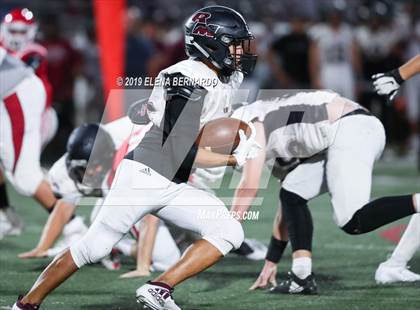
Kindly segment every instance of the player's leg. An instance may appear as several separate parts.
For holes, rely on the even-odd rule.
[[[415,213],[414,195],[406,195],[390,197],[383,197],[369,202],[371,188],[373,164],[380,155],[385,143],[385,136],[383,127],[379,120],[373,116],[348,116],[336,123],[337,133],[333,144],[329,147],[327,164],[326,168],[328,185],[331,196],[331,200],[334,210],[334,218],[338,226],[350,234],[360,234],[369,232],[379,227]]]
[[[112,188],[107,196],[103,205],[93,223],[84,237],[55,259],[42,273],[29,292],[25,295],[21,301],[22,304],[35,304],[39,305],[47,295],[80,268],[86,264],[94,263],[110,253],[113,247],[129,230],[142,216],[151,211],[150,203],[163,193],[161,191],[149,192],[143,191],[133,187],[133,177],[139,176],[138,170],[135,165],[139,163],[128,160],[123,160],[117,172],[118,178],[115,178]],[[144,181],[144,185],[154,181],[150,178]]]
[[[412,217],[402,237],[397,246],[388,260],[380,264],[375,274],[375,280],[379,283],[383,284],[388,283],[399,282],[397,281],[407,282],[420,281],[420,275],[412,272],[407,268],[407,264],[411,258],[412,258],[416,251],[420,249],[420,214],[414,214]]]
[[[98,217],[89,229],[85,236],[69,249],[57,256],[39,277],[29,292],[25,295],[21,301],[22,304],[26,304],[39,305],[49,293],[57,287],[80,268],[86,264],[92,263],[97,261],[111,252],[112,246],[121,239],[124,233],[113,228],[101,221],[101,218]],[[109,220],[111,217],[118,218],[117,214],[113,213],[111,207],[107,208],[105,206],[100,210],[100,215]],[[125,211],[131,211],[121,206],[118,213],[128,213]],[[112,198],[112,192],[109,196]]]
[[[287,228],[290,243],[292,247],[293,254],[292,269],[287,280],[282,282],[276,287],[272,289],[272,293],[294,293],[311,294],[316,293],[317,289],[312,273],[312,246],[313,226],[311,214],[307,204],[309,200],[321,194],[326,191],[324,175],[325,171],[325,160],[324,155],[320,154],[308,160],[289,173],[283,182],[280,197],[282,208],[282,215]]]
[[[49,107],[43,112],[42,116],[41,133],[42,149],[44,149],[47,145],[54,137],[57,131],[58,127],[58,118],[55,110],[51,107]]]
[[[234,249],[238,248],[241,244],[244,237],[242,228],[239,222],[230,216],[230,214],[222,201],[215,196],[209,193],[186,185],[185,189],[165,207],[158,211],[156,215],[166,221],[171,222],[179,227],[199,233],[203,238],[194,243],[184,254],[180,261],[156,279],[156,281],[161,281],[173,286],[202,271],[215,263],[222,257]]]
[[[4,235],[16,234],[20,234],[23,228],[23,222],[12,207],[11,207],[6,187],[6,180],[5,171],[13,169],[14,157],[13,138],[13,129],[11,120],[8,114],[8,109],[6,109],[6,103],[0,100],[0,240]],[[20,136],[16,135],[20,132],[23,138],[23,131],[20,131],[15,134],[17,138]]]
[[[5,180],[4,179],[0,168],[0,239],[7,235],[19,235],[23,228],[23,222],[14,209],[10,205],[7,192]]]
[[[2,130],[1,138],[5,142],[1,156],[5,174],[7,178],[19,193],[26,196],[32,196],[47,210],[52,208],[56,200],[48,183],[44,179],[40,164],[41,140],[41,117],[45,104],[45,91],[41,81],[35,75],[24,80],[16,87],[15,92],[4,99],[4,105],[2,105]]]
[[[243,241],[244,237],[243,230],[240,223],[231,216],[223,202],[213,195],[207,192],[192,187],[187,185],[180,185],[182,188],[174,198],[164,207],[155,213],[159,217],[180,227],[197,233],[202,236],[202,239],[195,241],[184,253],[179,261],[165,272],[153,280],[142,286],[136,291],[137,299],[144,304],[161,309],[179,309],[170,296],[174,286],[206,269],[214,264],[233,249],[239,247]]]
[[[62,200],[58,200],[44,227],[39,241],[37,245],[33,250],[19,254],[19,258],[26,258],[41,257],[49,255],[50,256],[54,256],[62,251],[55,252],[55,255],[50,255],[48,251],[59,237],[65,227],[72,222],[75,218],[72,219],[74,211],[77,208],[73,205],[67,203]],[[85,233],[87,228],[84,226],[86,228]],[[64,248],[60,249],[63,250]]]
[[[156,271],[165,271],[177,262],[181,258],[181,253],[178,247],[167,226],[166,226],[161,220],[157,229],[155,244],[153,248],[152,257],[152,268]]]

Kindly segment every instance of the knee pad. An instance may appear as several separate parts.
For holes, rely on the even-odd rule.
[[[282,207],[284,208],[284,204],[291,207],[298,207],[304,205],[306,205],[307,201],[308,200],[306,200],[300,196],[283,188],[281,188],[280,192],[279,197],[282,203]]]
[[[312,244],[313,228],[312,216],[307,205],[307,200],[292,192],[290,192],[282,188],[280,191],[280,198],[282,206],[282,213],[288,229],[289,237],[293,251],[302,250],[306,250],[311,251]]]
[[[87,233],[78,241],[70,247],[70,252],[75,263],[78,268],[88,264],[96,263],[104,257],[110,254],[114,245],[122,238],[123,234],[114,230],[100,222],[95,222],[89,229]]]
[[[232,218],[232,219],[222,221],[222,225],[218,225],[210,232],[203,234],[203,238],[209,242],[213,245],[224,255],[228,253],[233,249],[238,249],[241,245],[244,240],[244,232],[242,227],[240,223],[236,220]]]

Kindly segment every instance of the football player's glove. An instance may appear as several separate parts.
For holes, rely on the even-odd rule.
[[[374,87],[376,92],[380,95],[386,95],[392,101],[395,97],[398,91],[400,86],[404,81],[401,76],[398,69],[393,70],[386,73],[379,73],[372,76],[373,82]]]
[[[251,134],[248,139],[246,135],[243,130],[239,130],[240,141],[238,145],[234,151],[233,150],[233,155],[236,159],[237,164],[236,165],[239,169],[243,166],[247,160],[256,158],[261,147],[255,140],[256,134],[256,130],[253,124],[251,122],[247,124],[251,130]]]

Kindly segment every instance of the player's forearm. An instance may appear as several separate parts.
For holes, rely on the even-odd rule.
[[[200,168],[208,168],[224,166],[235,166],[236,164],[236,160],[234,156],[232,155],[228,155],[216,153],[201,147],[199,147],[196,156],[194,164],[195,167]]]
[[[76,207],[74,205],[66,203],[62,200],[58,200],[55,206],[53,212],[49,216],[47,221],[45,225],[40,239],[37,246],[37,249],[42,250],[47,250],[52,247],[55,242],[61,234],[62,230],[73,214]]]
[[[241,186],[236,189],[234,197],[232,203],[231,211],[238,216],[238,220],[242,222],[243,214],[244,212],[248,211],[248,210],[251,206],[255,198],[258,191],[258,189],[256,188],[246,188],[242,186]]]
[[[50,185],[46,180],[42,180],[42,181],[37,188],[35,193],[33,197],[47,210],[53,207],[57,200],[53,193],[53,192]]]
[[[140,238],[138,243],[137,254],[137,269],[144,269],[148,270],[151,264],[152,260],[152,255],[155,242],[156,236],[159,220],[157,217],[151,215],[147,215],[143,220],[140,232]]]
[[[407,80],[409,79],[413,76],[419,73],[420,73],[420,54],[418,54],[403,65],[399,68],[399,72],[403,80]]]

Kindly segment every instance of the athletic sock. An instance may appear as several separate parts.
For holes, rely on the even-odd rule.
[[[17,302],[16,300],[16,305],[19,309],[28,310],[37,310],[41,307],[37,304],[28,304],[30,303],[23,304],[21,301],[23,297],[21,294],[18,298]]]
[[[412,216],[412,217],[401,239],[392,254],[388,261],[391,265],[406,266],[409,260],[413,257],[415,253],[420,247],[420,214],[416,214]]]
[[[9,206],[9,202],[7,193],[6,189],[6,185],[7,184],[4,183],[0,184],[0,209],[7,209]]]
[[[301,257],[297,258],[293,259],[292,267],[292,271],[295,275],[301,279],[304,279],[309,276],[312,272],[312,259],[309,257]]]
[[[159,286],[166,289],[170,291],[173,291],[173,287],[172,287],[169,285],[165,283],[157,281],[148,281],[147,283],[152,285]]]
[[[414,193],[415,208],[417,213],[420,213],[420,193],[416,193],[415,195]]]

